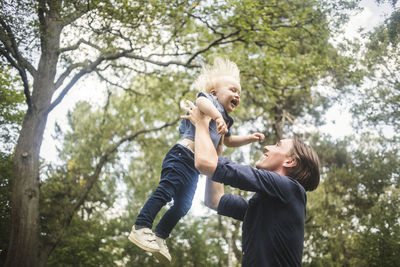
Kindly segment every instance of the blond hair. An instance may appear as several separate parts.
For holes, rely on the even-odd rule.
[[[203,65],[201,72],[199,76],[195,81],[193,85],[196,90],[204,92],[209,93],[215,88],[216,80],[220,77],[225,76],[229,76],[233,78],[240,84],[240,77],[239,73],[240,73],[239,69],[235,63],[229,60],[220,57],[216,57],[214,61],[213,65]]]

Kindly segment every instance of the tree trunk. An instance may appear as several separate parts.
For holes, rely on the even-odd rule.
[[[29,109],[24,120],[16,148],[15,154],[12,184],[12,225],[10,241],[5,266],[11,266],[15,267],[24,266],[36,266],[36,261],[38,256],[39,238],[39,152],[46,123],[47,115],[39,114]]]
[[[45,79],[50,74],[46,73],[43,77],[38,77],[40,82],[34,84],[34,92],[36,87],[37,94],[33,94],[32,105],[28,110],[23,122],[15,153],[13,174],[12,181],[12,226],[9,246],[5,266],[20,267],[28,266],[31,267],[36,267],[39,254],[39,211],[39,157],[40,149],[47,120],[47,109],[49,108],[52,95],[52,83]]]
[[[55,244],[54,246],[48,245],[43,246],[45,247],[40,247],[39,257],[37,267],[45,267],[48,259],[51,253],[54,249],[55,248]]]
[[[47,72],[42,76],[37,77],[39,81],[34,83],[34,91],[32,99],[32,107],[29,108],[23,122],[15,153],[12,183],[12,226],[7,258],[5,266],[20,267],[36,267],[38,263],[40,241],[39,236],[39,157],[40,149],[47,120],[48,110],[53,92],[52,82],[48,79],[52,72]],[[48,60],[44,58],[43,62],[52,62]],[[46,68],[52,65],[48,64]]]
[[[42,47],[42,53],[39,61],[37,73],[34,78],[31,102],[23,122],[19,138],[16,147],[12,180],[12,227],[5,267],[38,267],[40,241],[39,236],[40,227],[39,222],[39,155],[47,120],[48,112],[54,91],[54,82],[59,54],[58,53],[61,30],[55,19],[50,18],[46,20],[47,24],[43,28],[41,49]]]
[[[281,140],[283,137],[283,121],[282,110],[278,108],[275,108],[274,111],[274,121],[272,125],[274,131],[277,138],[277,140]]]

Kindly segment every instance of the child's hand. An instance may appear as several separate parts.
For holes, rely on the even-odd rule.
[[[228,133],[227,125],[226,124],[223,118],[221,117],[220,117],[215,120],[217,126],[217,130],[218,134],[224,135]]]
[[[251,142],[262,141],[263,141],[265,137],[264,134],[260,133],[254,133],[249,136],[249,137],[251,141]]]
[[[194,105],[194,103],[188,100],[186,100],[186,106],[182,106],[182,107],[187,113],[188,114],[184,115],[179,116],[183,119],[187,119],[190,120],[193,125],[196,125],[196,123],[204,119],[205,120],[206,120],[208,124],[211,119],[210,117],[205,115],[200,111],[198,107]]]

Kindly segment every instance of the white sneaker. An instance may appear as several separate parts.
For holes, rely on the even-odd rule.
[[[155,235],[150,228],[142,228],[138,230],[135,229],[135,226],[133,226],[129,236],[129,240],[139,247],[149,252],[158,252],[160,249]]]
[[[159,249],[159,250],[155,255],[159,260],[165,262],[165,260],[168,260],[168,262],[171,262],[172,258],[169,252],[165,239],[164,239],[160,237],[156,236],[156,241],[158,245]]]

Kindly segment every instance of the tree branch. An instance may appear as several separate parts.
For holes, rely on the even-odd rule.
[[[80,18],[91,10],[90,7],[89,1],[88,1],[86,6],[82,8],[79,8],[82,6],[77,6],[76,3],[73,3],[74,7],[76,8],[76,12],[72,12],[67,16],[63,19],[62,27],[63,25],[63,27],[68,25]]]
[[[88,73],[89,73],[89,71],[85,69],[83,69],[73,77],[67,85],[61,92],[57,98],[51,104],[47,111],[47,113],[50,113],[62,100],[68,92],[75,84],[81,77]]]
[[[61,86],[66,78],[70,75],[73,70],[79,67],[84,67],[84,63],[75,63],[77,64],[73,64],[69,65],[67,69],[60,75],[55,84],[54,88],[57,89]]]
[[[81,43],[85,42],[85,40],[81,38],[82,39],[79,39],[77,43],[71,46],[63,48],[60,48],[59,51],[60,54],[66,52],[78,49]]]
[[[226,36],[223,36],[218,39],[215,40],[210,44],[206,47],[202,49],[199,50],[190,57],[186,64],[189,65],[199,54],[204,53],[204,52],[209,50],[210,48],[219,44],[223,41],[221,40],[225,40],[231,37],[239,34],[240,32],[240,30],[237,30],[237,31],[230,34]],[[233,42],[236,40],[233,40],[229,42]]]
[[[187,15],[190,17],[197,19],[201,22],[207,26],[207,28],[211,29],[213,33],[219,35],[223,36],[224,34],[222,32],[218,32],[215,28],[210,25],[207,20],[204,19],[199,16],[197,16],[193,14],[188,12]]]
[[[23,84],[24,88],[24,92],[26,100],[26,102],[28,106],[28,108],[31,108],[32,107],[31,96],[29,88],[29,84],[28,79],[26,73],[24,69],[19,67],[19,66],[7,52],[6,50],[1,47],[0,48],[0,54],[2,55],[8,60],[11,65],[17,69],[21,77]]]
[[[187,67],[199,67],[196,65],[191,65],[191,63],[198,55],[207,51],[212,47],[217,45],[230,38],[239,34],[240,32],[239,30],[237,31],[225,36],[225,35],[215,40],[205,48],[201,49],[196,52],[185,62],[178,61],[172,60],[165,62],[163,62],[151,59],[151,55],[146,57],[142,56],[132,53],[132,50],[123,50],[120,52],[106,55],[102,55],[98,57],[95,61],[85,67],[82,68],[80,72],[75,75],[62,91],[53,103],[49,106],[48,112],[50,112],[61,102],[64,97],[72,87],[82,76],[95,70],[99,64],[105,61],[111,60],[110,61],[118,59],[123,57],[142,61],[159,66],[166,67],[171,65],[175,65]],[[67,51],[77,49],[82,42],[100,51],[102,49],[94,44],[93,44],[82,39],[80,39],[75,45],[67,48],[62,49],[62,51]],[[67,69],[60,77],[56,83],[55,88],[58,88],[75,67],[79,66],[79,64],[74,64],[74,66]],[[228,42],[233,42],[236,40],[232,40]]]
[[[232,241],[233,248],[233,252],[236,257],[239,263],[242,259],[242,250],[238,248],[238,247],[235,241],[236,240],[238,239],[239,231],[242,228],[240,227],[241,221],[235,220],[233,224],[235,229],[232,234],[232,238],[233,242]]]
[[[113,86],[123,89],[125,91],[138,95],[145,95],[145,94],[134,90],[130,88],[123,87],[123,86],[116,83],[112,82],[106,78],[102,75],[101,75],[99,71],[96,71],[97,75],[102,79]]]
[[[69,82],[61,92],[57,98],[51,104],[47,112],[48,113],[52,111],[62,100],[68,92],[80,78],[86,74],[91,72],[95,70],[98,65],[105,61],[110,60],[114,60],[123,57],[144,61],[153,64],[161,66],[168,66],[174,64],[176,65],[187,66],[190,64],[188,63],[184,63],[177,61],[161,62],[149,59],[144,57],[131,54],[127,51],[121,51],[123,52],[107,55],[109,56],[101,56],[94,61],[90,64],[82,68]],[[75,67],[82,64],[75,64],[74,67],[69,68],[61,75],[56,84],[59,87],[65,79],[72,71]]]
[[[85,44],[96,49],[96,50],[101,51],[102,49],[102,48],[82,38],[80,39],[79,39],[77,43],[73,45],[68,47],[62,48],[59,49],[59,52],[62,53],[78,49],[81,44]]]
[[[3,28],[0,28],[0,39],[3,44],[5,48],[5,51],[14,58],[18,64],[19,68],[26,68],[30,73],[33,77],[36,77],[37,72],[35,68],[30,63],[30,62],[25,59],[20,53],[18,49],[18,46],[13,33],[11,29],[7,23],[0,17],[0,24]]]

